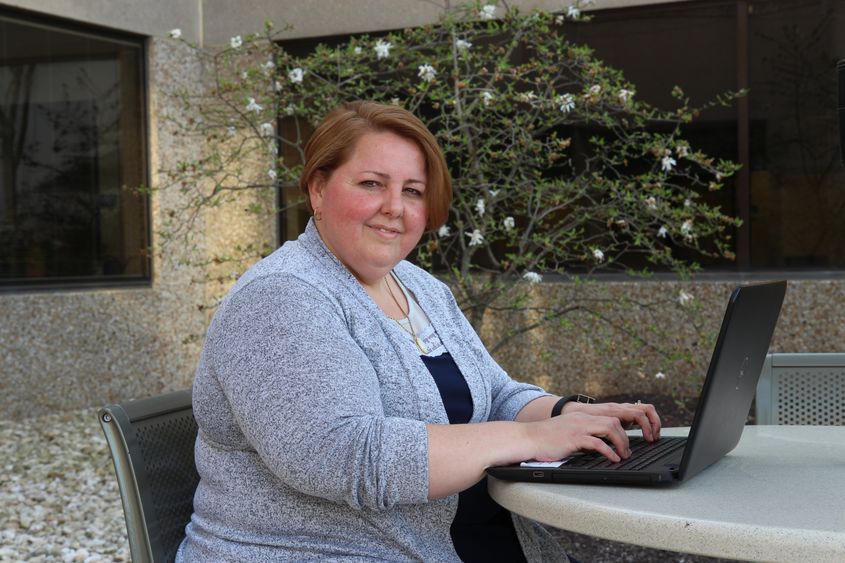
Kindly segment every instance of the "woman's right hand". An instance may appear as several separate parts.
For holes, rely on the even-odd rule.
[[[428,424],[429,476],[429,499],[441,498],[465,490],[483,477],[485,468],[528,460],[551,461],[562,459],[580,450],[599,452],[615,463],[630,456],[627,436],[619,419],[614,416],[602,416],[573,411],[562,415],[531,422],[509,422],[499,421],[471,424]]]
[[[571,412],[540,421],[528,423],[527,433],[530,441],[534,459],[538,461],[553,461],[565,458],[579,451],[597,451],[613,462],[618,462],[630,456],[628,437],[619,419],[615,417],[590,415],[582,412]]]

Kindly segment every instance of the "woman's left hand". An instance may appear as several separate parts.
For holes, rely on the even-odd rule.
[[[624,428],[629,428],[636,424],[642,429],[644,439],[650,442],[659,440],[661,425],[660,418],[654,406],[646,403],[594,403],[590,404],[571,401],[566,404],[562,412],[583,412],[589,415],[614,417],[619,419]]]

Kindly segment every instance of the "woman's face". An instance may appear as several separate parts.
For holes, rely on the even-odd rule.
[[[417,245],[426,227],[428,214],[427,204],[423,196],[427,183],[425,158],[416,143],[390,132],[369,132],[359,139],[347,161],[332,172],[327,179],[317,177],[308,185],[312,208],[323,215],[317,225],[323,241],[332,252],[362,283],[369,285],[377,283]]]

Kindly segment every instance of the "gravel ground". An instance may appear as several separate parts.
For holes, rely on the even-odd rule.
[[[37,562],[46,561],[87,562],[129,561],[129,552],[122,509],[111,460],[105,440],[97,422],[95,408],[30,419],[20,422],[0,421],[0,462],[3,468],[0,478],[0,562]]]
[[[96,419],[96,409],[86,409],[17,422],[0,421],[0,463],[4,467],[0,477],[0,563],[57,561],[87,563],[114,561],[129,561],[129,551],[119,493],[106,443]],[[717,559],[653,550],[612,542],[552,529],[567,550],[582,563],[651,562],[715,563]]]

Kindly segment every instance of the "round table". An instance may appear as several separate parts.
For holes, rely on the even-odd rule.
[[[803,426],[747,426],[737,447],[721,460],[684,483],[658,487],[636,487],[507,482],[490,477],[489,490],[493,499],[512,511],[551,526],[606,539],[673,551],[756,561],[818,561],[845,562],[845,427]],[[688,428],[663,429],[663,436],[686,435]]]

